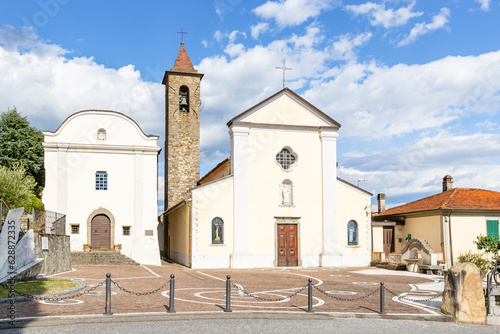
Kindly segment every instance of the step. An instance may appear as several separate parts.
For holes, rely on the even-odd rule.
[[[136,266],[140,264],[128,257],[123,254],[117,252],[111,251],[93,251],[89,252],[71,252],[71,264],[74,265],[132,265]]]

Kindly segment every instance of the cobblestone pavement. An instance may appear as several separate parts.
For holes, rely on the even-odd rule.
[[[112,310],[113,314],[128,313],[167,312],[169,301],[169,282],[171,273],[175,275],[175,309],[176,313],[187,312],[223,312],[225,305],[225,275],[231,275],[231,279],[235,284],[231,292],[231,307],[233,311],[307,312],[307,289],[302,290],[291,298],[287,298],[306,286],[310,277],[314,286],[313,293],[314,312],[324,312],[370,314],[377,314],[380,309],[380,281],[385,283],[385,312],[389,314],[412,315],[440,315],[439,310],[435,308],[405,300],[395,300],[393,293],[399,295],[405,293],[407,298],[413,300],[433,298],[438,301],[441,291],[436,291],[436,284],[440,282],[438,276],[418,275],[405,272],[396,272],[371,268],[283,268],[261,269],[211,269],[199,270],[187,268],[174,264],[158,266],[73,266],[73,271],[52,276],[52,278],[77,278],[83,280],[86,284],[85,290],[105,281],[106,273],[111,273],[111,279],[125,289],[138,293],[149,292],[165,285],[160,291],[147,295],[137,295],[128,293],[115,286],[112,287]],[[49,316],[103,314],[105,307],[105,289],[104,285],[95,289],[92,293],[73,298],[67,301],[36,301],[16,302],[15,318]],[[0,319],[6,319],[8,315],[5,307],[0,304]],[[262,299],[247,296],[241,290],[248,292]],[[427,283],[433,289],[425,289]]]

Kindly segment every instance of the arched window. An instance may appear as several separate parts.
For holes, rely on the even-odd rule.
[[[293,204],[293,184],[291,180],[287,179],[285,179],[282,183],[280,187],[280,204],[283,206],[292,206]]]
[[[100,128],[99,130],[98,128],[97,135],[97,140],[100,141],[105,141],[106,139],[106,130],[102,128]]]
[[[179,110],[182,112],[189,112],[189,88],[186,86],[181,86],[179,90]]]
[[[348,245],[358,245],[358,224],[353,220],[351,220],[348,222],[347,229]]]
[[[222,219],[218,217],[215,217],[212,221],[212,244],[223,244],[224,242],[224,237],[223,239],[224,231],[224,223]]]
[[[290,148],[286,147],[284,147],[276,156],[276,163],[281,166],[282,169],[286,171],[290,170],[296,162],[297,160],[297,156]]]

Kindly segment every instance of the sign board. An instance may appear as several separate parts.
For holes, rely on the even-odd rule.
[[[42,250],[46,250],[47,251],[49,250],[49,246],[48,237],[42,237]]]

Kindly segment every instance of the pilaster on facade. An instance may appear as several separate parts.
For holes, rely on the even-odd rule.
[[[233,127],[230,129],[231,147],[231,172],[234,176],[234,225],[234,247],[233,260],[238,262],[237,257],[249,255],[249,203],[248,199],[249,187],[249,165],[248,160],[250,128],[246,127]]]
[[[337,218],[338,206],[337,198],[338,190],[337,188],[336,145],[338,134],[336,131],[326,130],[321,130],[320,135],[321,144],[322,184],[322,199],[323,221],[323,250],[321,256],[321,266],[329,266],[340,263],[338,257],[341,256],[339,249],[338,224]]]

